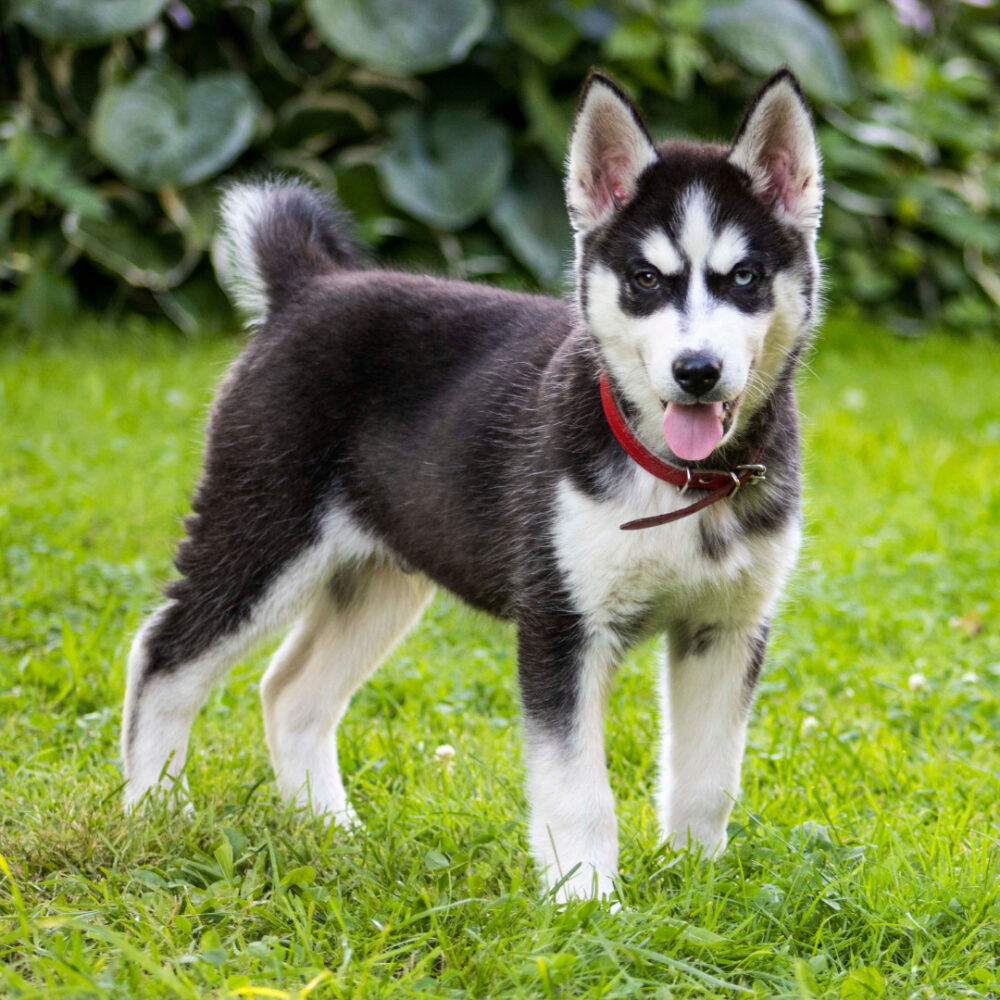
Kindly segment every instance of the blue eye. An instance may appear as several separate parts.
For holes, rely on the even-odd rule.
[[[738,287],[749,287],[756,279],[756,274],[751,270],[743,268],[744,269],[738,269],[732,272],[731,279],[734,285]]]

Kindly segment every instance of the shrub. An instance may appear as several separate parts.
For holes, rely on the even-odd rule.
[[[225,309],[209,263],[219,180],[226,176],[278,171],[306,175],[339,195],[383,259],[511,285],[559,287],[570,245],[559,177],[578,86],[592,64],[604,65],[641,101],[656,135],[730,136],[744,101],[766,73],[785,63],[798,73],[816,108],[829,186],[822,242],[833,300],[849,299],[881,311],[905,333],[930,322],[968,330],[988,326],[1000,301],[1000,87],[1000,29],[989,0],[926,6],[919,0],[826,0],[822,10],[798,0],[632,0],[618,4],[567,0],[284,0],[19,0],[6,12],[0,57],[0,278],[9,289],[0,302],[22,327],[57,322],[82,299],[102,306],[160,308],[188,331]]]

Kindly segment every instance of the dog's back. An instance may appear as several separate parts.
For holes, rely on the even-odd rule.
[[[303,537],[313,535],[321,519],[335,509],[388,545],[401,561],[417,568],[475,605],[496,614],[510,614],[515,600],[512,584],[525,514],[519,503],[527,470],[538,467],[539,422],[545,420],[541,375],[574,337],[579,351],[587,350],[568,305],[562,300],[364,266],[342,234],[343,221],[325,198],[307,187],[233,188],[225,202],[230,259],[245,301],[252,303],[255,338],[232,368],[219,395],[209,427],[204,477],[194,506],[247,531],[246,497],[266,497],[286,522],[294,518]],[[223,561],[209,551],[217,541],[195,524],[184,553],[202,544],[206,565]],[[281,548],[292,556],[296,547],[283,539]],[[188,561],[183,553],[178,567],[186,574]],[[243,201],[254,202],[256,211],[245,211]]]

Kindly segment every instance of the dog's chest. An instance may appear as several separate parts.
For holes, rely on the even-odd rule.
[[[593,621],[611,623],[648,618],[659,625],[698,606],[718,603],[726,596],[743,589],[752,574],[756,555],[726,503],[666,525],[633,531],[622,531],[619,526],[626,521],[678,509],[693,502],[692,496],[683,496],[674,488],[637,469],[629,481],[612,499],[597,500],[582,493],[565,480],[558,486],[557,515],[554,530],[558,561],[577,607]]]

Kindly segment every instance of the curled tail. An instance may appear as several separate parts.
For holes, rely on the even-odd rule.
[[[213,251],[215,267],[223,286],[246,316],[248,326],[255,328],[262,326],[271,312],[289,298],[310,278],[337,268],[356,268],[362,266],[362,259],[355,242],[345,233],[349,228],[349,218],[336,207],[332,199],[309,185],[288,181],[268,181],[255,184],[235,184],[228,187],[223,196],[220,208],[222,223],[220,238]]]

